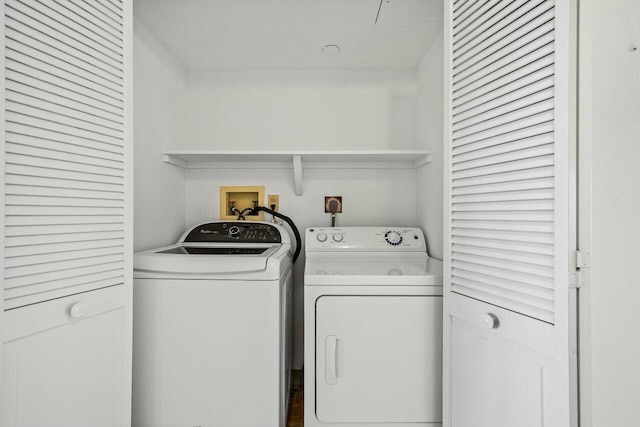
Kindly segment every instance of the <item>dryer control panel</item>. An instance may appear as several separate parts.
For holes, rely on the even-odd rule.
[[[215,222],[198,225],[188,232],[182,241],[186,243],[206,242],[211,243],[281,243],[281,235],[279,230],[274,226],[269,224],[240,221],[232,221],[228,222]]]
[[[313,227],[306,230],[305,243],[307,252],[312,251],[418,251],[422,252],[426,251],[426,243],[423,233],[419,228],[409,227],[321,227],[317,228]]]

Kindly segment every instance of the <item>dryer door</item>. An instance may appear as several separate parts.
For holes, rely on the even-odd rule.
[[[319,420],[327,422],[441,422],[441,389],[442,297],[434,296],[323,296],[316,301],[316,414]]]

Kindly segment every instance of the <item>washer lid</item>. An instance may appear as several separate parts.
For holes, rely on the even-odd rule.
[[[337,285],[366,286],[376,285],[383,286],[442,286],[442,262],[428,257],[425,253],[403,253],[401,257],[396,254],[372,253],[352,253],[347,256],[335,254],[308,253],[305,268],[304,282],[306,286]]]
[[[266,270],[269,266],[269,259],[273,256],[278,257],[277,251],[281,249],[286,252],[289,248],[282,245],[262,245],[258,244],[248,245],[209,244],[191,245],[178,244],[134,254],[134,269],[139,272],[143,271],[157,273],[173,273],[187,275],[216,275],[228,273],[235,273],[258,272]]]

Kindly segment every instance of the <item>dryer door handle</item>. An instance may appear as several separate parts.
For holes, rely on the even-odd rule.
[[[335,335],[330,335],[325,338],[325,380],[327,384],[332,385],[337,384],[338,374],[338,361],[342,348],[342,340],[338,339]]]

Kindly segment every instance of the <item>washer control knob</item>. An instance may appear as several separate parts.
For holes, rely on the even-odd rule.
[[[318,233],[317,236],[317,240],[320,242],[325,242],[327,239],[327,235],[324,233]]]
[[[385,241],[391,245],[396,246],[402,243],[403,238],[401,234],[396,231],[387,231],[385,234]]]
[[[333,233],[333,240],[336,242],[341,242],[343,239],[343,235],[339,233],[335,233],[334,235]]]
[[[240,232],[240,228],[237,226],[233,226],[229,228],[228,232],[229,236],[235,236],[239,234]]]

